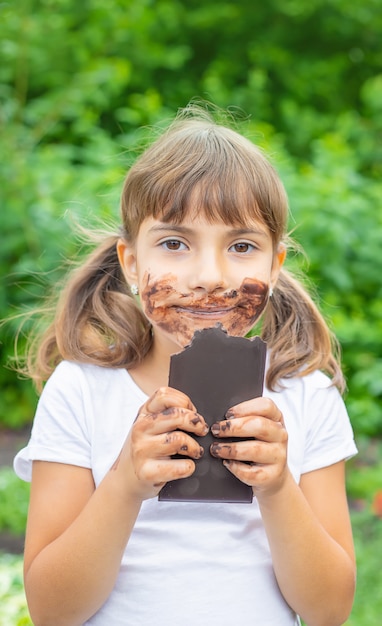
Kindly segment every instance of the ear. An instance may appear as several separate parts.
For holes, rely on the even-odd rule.
[[[271,275],[271,284],[274,286],[276,283],[281,269],[283,265],[286,258],[286,254],[287,252],[286,247],[284,243],[279,243],[276,253],[274,257],[272,266]]]
[[[137,282],[137,267],[135,250],[135,246],[129,244],[122,238],[117,241],[117,251],[119,262],[127,282],[130,284]]]

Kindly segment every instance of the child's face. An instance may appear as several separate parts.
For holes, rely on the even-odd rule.
[[[270,285],[274,285],[285,256],[284,246],[274,253],[272,239],[266,226],[256,221],[242,229],[219,222],[209,223],[204,216],[187,219],[179,225],[165,223],[153,218],[147,218],[141,225],[137,239],[133,246],[128,246],[122,240],[119,244],[119,257],[128,282],[138,284],[142,309],[154,328],[154,343],[161,340],[175,344],[170,348],[176,351],[190,343],[195,331],[215,326],[219,321],[230,335],[245,336],[260,316],[268,300]]]

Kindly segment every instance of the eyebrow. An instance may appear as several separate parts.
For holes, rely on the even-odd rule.
[[[180,234],[189,235],[193,234],[193,229],[180,224],[164,223],[152,226],[149,230],[149,232],[156,233],[172,231]],[[249,236],[253,235],[266,237],[267,235],[266,231],[259,228],[232,228],[227,232],[231,236]]]

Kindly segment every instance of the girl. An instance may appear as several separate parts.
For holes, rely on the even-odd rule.
[[[343,385],[342,373],[331,348],[331,336],[322,318],[306,291],[284,269],[287,198],[277,174],[259,150],[240,134],[214,122],[206,112],[185,110],[162,136],[141,156],[127,175],[122,194],[122,234],[108,237],[69,279],[54,320],[29,363],[29,371],[39,385],[49,377],[40,400],[29,445],[14,459],[17,475],[32,482],[25,550],[25,590],[35,626],[123,626],[227,625],[237,623],[260,626],[297,626],[300,615],[309,626],[337,626],[346,620],[352,605],[355,580],[355,562],[344,483],[344,460],[356,452],[351,427],[338,389]],[[202,451],[194,435],[204,437],[209,429],[188,396],[167,386],[170,357],[190,343],[195,331],[221,324],[230,335],[245,336],[262,316],[262,336],[268,343],[269,357],[264,396],[230,407],[225,420],[211,427],[216,440],[210,451],[240,480],[253,488],[253,504],[159,502],[157,496],[165,482],[191,476]],[[239,438],[228,446],[220,445],[226,436]]]

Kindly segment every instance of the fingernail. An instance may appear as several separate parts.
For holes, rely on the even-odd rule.
[[[220,427],[219,423],[214,423],[211,427],[211,431],[213,435],[218,436],[220,432]]]
[[[200,446],[199,453],[199,458],[203,457],[204,453],[204,448]]]
[[[212,456],[217,457],[221,446],[220,447],[220,443],[212,443],[210,447],[210,452]]]
[[[225,415],[226,419],[236,418],[235,417],[235,415],[233,409],[229,409],[226,413]]]

